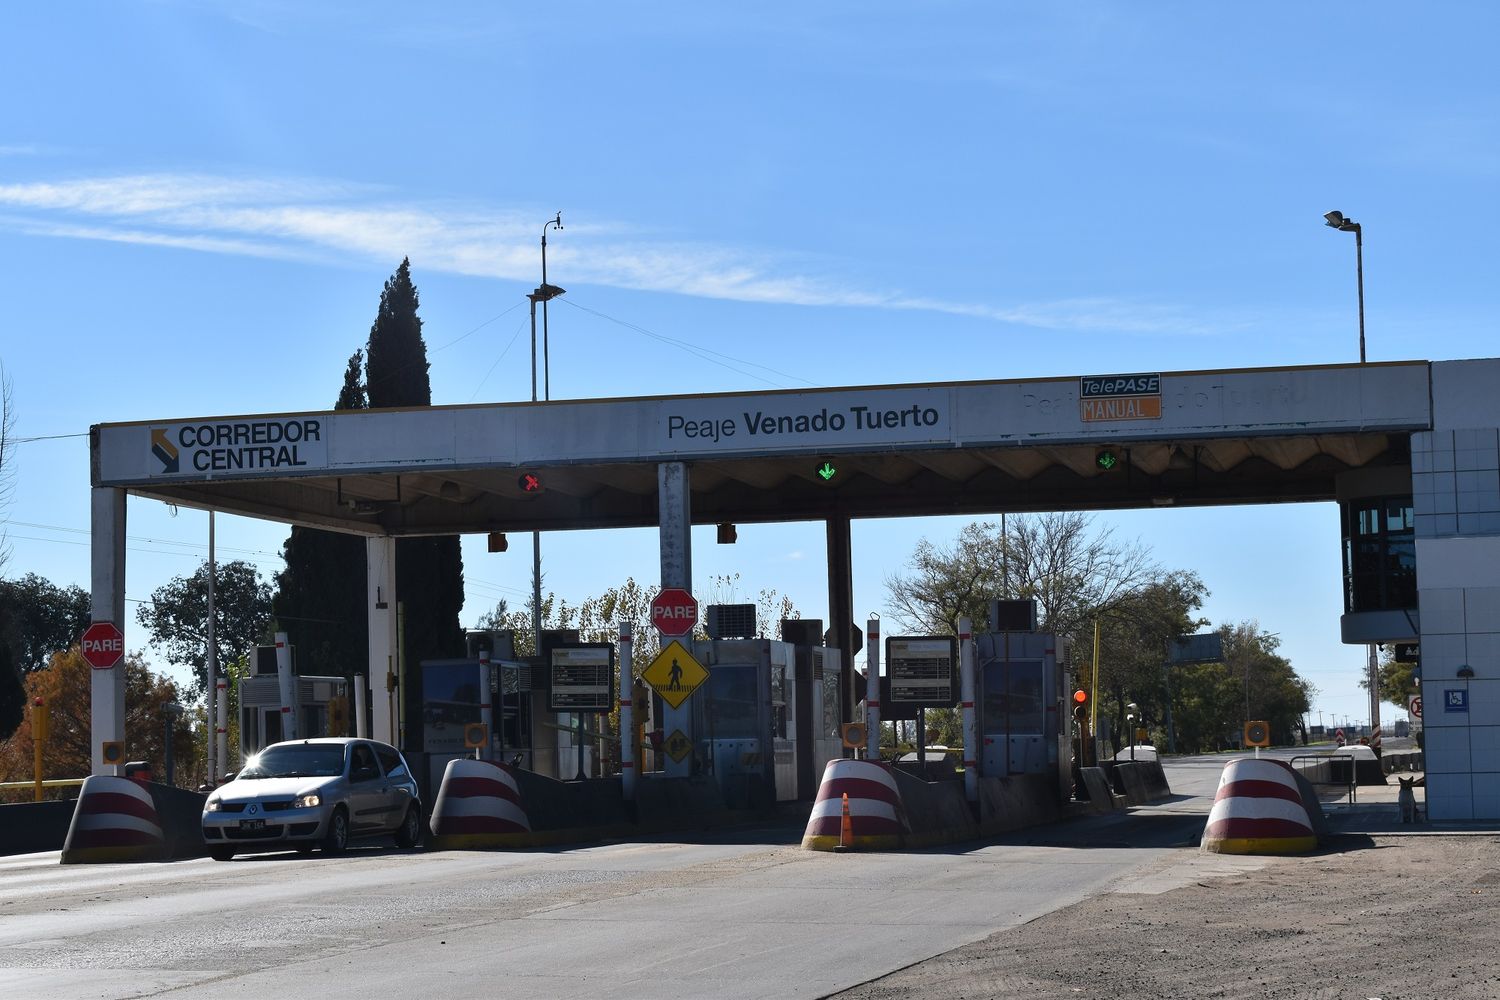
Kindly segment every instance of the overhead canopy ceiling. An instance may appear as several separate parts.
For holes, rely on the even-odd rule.
[[[1336,476],[1350,469],[1409,465],[1409,433],[1430,427],[1427,364],[1420,363],[1143,375],[771,393],[217,418],[100,425],[94,429],[94,482],[167,502],[370,534],[424,534],[656,525],[658,464],[682,460],[690,470],[693,521],[746,523],[805,519],[1322,500],[1334,498]],[[539,492],[522,489],[526,473],[541,481]],[[1117,460],[1109,469],[1098,461],[1103,448]]]

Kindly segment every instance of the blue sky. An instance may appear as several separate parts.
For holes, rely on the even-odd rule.
[[[422,297],[435,403],[529,398],[525,293],[538,282],[541,226],[561,209],[565,230],[549,237],[549,278],[569,291],[551,310],[553,398],[1341,362],[1357,359],[1353,238],[1322,227],[1322,213],[1336,208],[1364,224],[1369,351],[1371,360],[1493,357],[1500,112],[1493,4],[1327,4],[1045,3],[535,5],[161,1],[22,5],[8,10],[0,141],[0,272],[6,276],[0,360],[12,382],[17,434],[18,445],[6,572],[88,585],[88,424],[99,422],[323,408],[334,402],[347,358],[365,340],[383,281],[407,254]],[[1338,644],[1339,558],[1335,508],[1317,505],[1107,514],[1098,521],[1151,546],[1162,565],[1198,570],[1214,593],[1205,612],[1217,622],[1256,618],[1318,689],[1316,711],[1363,717],[1362,649]],[[739,545],[715,547],[711,527],[695,535],[696,578],[739,571],[743,596],[774,586],[812,617],[826,614],[822,527],[741,526]],[[575,601],[632,576],[653,582],[658,568],[650,531],[558,535],[543,546],[548,586]],[[205,556],[206,514],[132,501],[127,595],[137,601]],[[856,612],[886,614],[886,585],[921,536],[948,542],[963,521],[910,519],[856,525]],[[530,585],[526,545],[493,556],[467,543],[468,625],[500,596],[519,603]],[[285,528],[228,517],[219,519],[220,559],[249,557],[271,575]]]

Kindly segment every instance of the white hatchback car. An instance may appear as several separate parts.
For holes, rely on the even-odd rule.
[[[251,758],[232,780],[209,794],[202,816],[202,833],[212,858],[227,862],[237,853],[292,848],[306,853],[320,846],[326,853],[342,853],[352,838],[393,834],[397,847],[414,847],[421,841],[422,817],[418,788],[407,764],[397,749],[381,742],[348,738],[320,738],[272,744]]]

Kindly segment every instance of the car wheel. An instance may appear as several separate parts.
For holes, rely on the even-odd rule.
[[[420,843],[422,830],[420,812],[417,806],[414,804],[409,807],[401,825],[395,833],[395,843],[398,848],[411,848],[416,846]]]
[[[215,861],[226,862],[232,860],[236,853],[232,850],[222,849],[214,849],[210,851],[210,855]]]
[[[339,806],[334,811],[329,820],[327,831],[321,845],[324,853],[335,854],[344,852],[348,846],[349,832],[347,813],[343,807]]]

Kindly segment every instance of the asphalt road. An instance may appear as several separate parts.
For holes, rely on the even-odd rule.
[[[770,826],[687,840],[605,844],[567,850],[479,853],[357,849],[343,857],[280,855],[129,866],[59,866],[55,853],[0,859],[0,1000],[145,997],[417,997],[485,995],[619,997],[817,997],[848,988],[1147,875],[1161,885],[1192,879],[1194,848],[1225,758],[1188,759],[1169,767],[1176,798],[1156,807],[1029,830],[1001,841],[910,853],[840,854],[801,851],[801,825]]]

